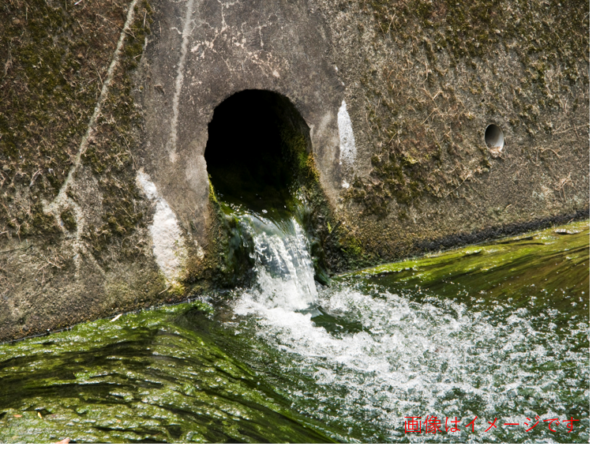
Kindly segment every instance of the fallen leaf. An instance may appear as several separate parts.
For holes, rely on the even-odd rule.
[[[19,414],[17,414],[12,415],[16,418],[20,418],[23,416]]]
[[[111,320],[110,322],[113,322],[119,319],[122,315],[123,314],[120,314],[118,315]]]
[[[66,438],[58,442],[53,443],[55,444],[69,444],[70,442],[70,438]]]
[[[38,410],[38,414],[39,418],[43,419],[43,417],[39,411]]]

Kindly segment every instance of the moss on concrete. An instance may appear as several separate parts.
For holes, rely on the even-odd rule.
[[[131,149],[139,139],[142,121],[141,113],[134,99],[134,91],[140,88],[135,85],[134,72],[142,54],[144,40],[152,22],[152,9],[146,1],[136,7],[134,22],[126,36],[118,70],[110,87],[109,93],[96,129],[96,138],[82,155],[82,163],[92,169],[97,180],[102,199],[103,217],[101,227],[89,226],[85,231],[86,237],[90,242],[96,257],[102,259],[104,250],[111,244],[118,243],[121,250],[118,256],[129,259],[139,256],[143,249],[130,240],[125,238],[133,233],[142,223],[145,211],[144,202],[135,180],[136,163]]]
[[[385,54],[384,60],[366,61],[361,81],[366,96],[367,118],[375,151],[371,159],[372,169],[370,177],[356,179],[347,197],[362,206],[364,215],[387,216],[396,203],[400,220],[407,218],[407,207],[421,202],[424,198],[441,200],[455,195],[458,188],[488,173],[492,156],[479,134],[473,136],[473,126],[485,128],[486,122],[502,116],[502,125],[510,126],[513,134],[524,134],[531,139],[531,147],[523,149],[523,159],[540,164],[540,148],[532,142],[546,140],[556,132],[559,116],[570,121],[569,114],[576,109],[580,98],[589,97],[589,1],[563,2],[557,0],[534,2],[519,0],[471,1],[445,0],[433,2],[425,0],[361,0],[361,11],[374,20],[377,32],[372,43],[375,55]],[[555,151],[541,156],[546,161],[561,157]]]
[[[346,84],[348,90],[360,79],[359,93],[367,114],[367,129],[355,135],[367,135],[371,174],[354,179],[341,208],[334,208],[323,193],[307,131],[299,132],[295,115],[281,130],[301,194],[311,206],[305,221],[321,271],[336,272],[420,252],[426,246],[462,232],[475,233],[514,223],[539,224],[539,207],[536,216],[489,198],[479,210],[473,204],[491,169],[505,161],[494,160],[480,134],[490,120],[501,120],[504,128],[528,138],[511,157],[519,164],[540,167],[523,175],[546,180],[544,188],[558,199],[545,210],[546,217],[569,213],[564,189],[582,189],[565,167],[585,167],[587,102],[589,98],[589,2],[504,0],[464,2],[449,0],[360,0],[360,10],[376,27],[376,34],[361,22],[358,29],[368,37],[366,59],[355,66],[364,73]],[[152,8],[140,1],[92,140],[73,176],[97,195],[83,222],[77,210],[61,205],[59,222],[42,207],[56,197],[74,163],[121,33],[130,0],[86,0],[77,5],[51,0],[6,0],[0,7],[0,242],[17,256],[5,256],[7,285],[18,281],[17,270],[22,270],[24,280],[38,270],[42,277],[39,286],[31,280],[11,292],[11,310],[0,308],[4,318],[47,289],[47,277],[52,276],[58,299],[62,285],[77,285],[71,296],[81,296],[79,312],[55,320],[50,326],[74,323],[121,306],[125,309],[199,293],[215,285],[228,286],[235,283],[236,250],[242,237],[211,191],[208,229],[202,231],[204,255],[188,256],[184,288],[168,291],[151,255],[146,228],[152,217],[134,181],[136,169],[140,168],[142,123],[136,100],[143,86],[135,72],[152,19]],[[438,228],[421,226],[432,210],[469,203],[480,216],[446,225],[446,216],[432,218]],[[18,312],[23,330],[10,331],[12,336],[26,334],[43,322],[28,305]],[[66,195],[79,206],[87,203],[86,193],[74,187]],[[137,263],[144,282],[128,280],[129,271]],[[48,296],[45,317],[57,317]],[[26,254],[30,240],[44,250]],[[355,223],[356,204],[363,215],[358,228]],[[560,148],[547,145],[554,138],[562,139]],[[36,238],[61,244],[44,247]],[[89,273],[73,282],[75,270]],[[73,234],[77,235],[77,246],[70,248]],[[574,135],[571,141],[563,139],[567,132]]]
[[[0,6],[0,160],[0,187],[2,191],[2,206],[0,210],[0,237],[44,235],[60,232],[52,217],[43,213],[42,202],[52,200],[64,182],[77,152],[98,96],[125,17],[128,1],[118,0],[110,2],[91,0],[76,5],[55,0],[9,0]]]
[[[126,17],[129,1],[121,0],[107,2],[92,0],[76,5],[50,0],[15,0],[4,4],[0,11],[0,61],[4,61],[4,69],[0,75],[0,157],[2,200],[0,211],[0,225],[5,233],[0,237],[42,235],[60,232],[52,216],[43,212],[42,203],[52,201],[65,181],[73,163],[97,100]],[[114,237],[120,239],[132,233],[142,218],[144,212],[134,204],[141,199],[135,183],[135,163],[131,148],[138,135],[141,117],[134,103],[133,92],[136,88],[132,76],[143,50],[144,39],[152,22],[152,11],[148,2],[140,2],[133,25],[127,33],[122,54],[96,129],[95,138],[83,154],[81,161],[92,169],[101,191],[104,214],[101,226],[84,230],[97,258],[101,259],[102,253]],[[75,229],[74,219],[64,216],[63,221],[70,232]],[[77,193],[72,191],[69,196],[76,199]],[[127,240],[124,254],[128,254]]]
[[[100,93],[126,20],[131,0],[87,0],[76,5],[52,0],[11,0],[0,5],[0,129],[0,244],[4,246],[2,265],[8,269],[2,294],[9,306],[0,309],[1,339],[13,338],[102,316],[113,310],[130,310],[168,300],[164,280],[148,252],[148,238],[145,228],[150,219],[147,204],[135,183],[136,161],[133,153],[141,131],[141,118],[134,99],[137,86],[135,72],[152,19],[152,9],[146,1],[137,2],[132,26],[125,32],[125,38],[105,100],[99,105]],[[80,165],[73,168],[96,105],[101,108],[89,145],[83,152]],[[69,171],[73,177],[56,217],[43,211],[65,185]]]
[[[287,100],[281,99],[279,106],[279,115],[282,119],[279,128],[284,146],[287,150],[285,161],[293,170],[295,183],[293,187],[296,191],[296,197],[305,200],[308,206],[307,213],[303,215],[303,225],[308,234],[318,280],[326,283],[329,275],[351,267],[365,266],[365,261],[371,261],[371,256],[364,252],[359,240],[351,234],[342,220],[338,217],[323,190],[321,184],[320,177],[311,147],[309,131],[302,117]]]
[[[541,2],[533,2],[526,0],[478,0],[467,2],[459,0],[443,0],[432,2],[425,0],[361,0],[363,9],[370,9],[378,24],[381,33],[390,35],[393,40],[421,41],[431,60],[435,60],[441,50],[447,50],[456,65],[464,58],[488,58],[501,48],[513,51],[525,66],[533,68],[532,74],[537,73],[533,80],[544,85],[543,74],[545,69],[554,64],[566,64],[565,79],[573,83],[586,76],[577,65],[578,60],[589,62],[589,0],[577,1],[549,0]]]
[[[73,232],[77,229],[77,225],[75,217],[70,209],[67,209],[62,212],[60,216],[65,228],[69,231]]]

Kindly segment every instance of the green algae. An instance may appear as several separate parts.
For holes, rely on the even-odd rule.
[[[0,442],[52,442],[68,437],[74,442],[326,442],[332,440],[314,427],[315,423],[294,413],[287,401],[248,367],[224,353],[209,336],[208,329],[212,308],[200,301],[118,317],[115,321],[105,319],[77,326],[69,331],[0,346]]]
[[[430,254],[419,258],[393,263],[342,275],[338,279],[367,278],[370,282],[397,290],[408,289],[413,292],[417,288],[422,296],[433,295],[449,298],[461,298],[469,304],[474,297],[480,302],[470,305],[482,310],[500,302],[516,308],[529,305],[533,301],[537,308],[547,308],[551,299],[552,308],[589,318],[589,247],[590,229],[589,220],[573,223],[563,226],[470,246],[455,250]]]
[[[77,442],[319,442],[331,440],[381,442],[409,441],[402,433],[389,435],[380,415],[386,392],[360,399],[351,413],[347,410],[348,387],[321,383],[315,375],[323,369],[325,360],[311,366],[294,354],[257,338],[252,320],[233,322],[229,304],[237,294],[233,291],[211,299],[214,308],[202,300],[81,324],[70,330],[0,346],[0,442],[52,442],[68,437]],[[530,374],[527,383],[509,389],[501,377],[493,381],[504,400],[492,406],[497,417],[510,417],[548,409],[583,420],[573,434],[536,430],[535,434],[499,430],[494,436],[480,433],[481,442],[527,442],[531,439],[551,439],[561,442],[587,442],[589,423],[589,365],[585,324],[589,322],[589,220],[563,226],[347,274],[333,281],[332,293],[355,283],[374,300],[378,291],[396,292],[425,307],[416,309],[425,317],[430,305],[439,303],[432,321],[441,327],[461,313],[456,301],[445,307],[444,299],[455,299],[473,312],[474,329],[458,329],[448,337],[476,331],[482,324],[496,326],[495,338],[473,343],[471,364],[482,353],[495,363],[487,367],[467,367],[475,389],[489,377],[499,377],[494,365],[509,357],[512,365]],[[376,340],[379,333],[369,319],[370,312],[357,305],[346,316],[324,308],[312,320],[316,327],[323,328],[336,339],[367,335]],[[480,394],[457,388],[443,392],[436,398],[435,409],[482,417],[490,414]],[[438,353],[424,349],[418,364],[433,364],[441,380],[451,375],[447,365],[436,368]],[[362,371],[353,375],[340,363],[333,368],[338,377],[352,376],[367,385],[371,375]],[[410,390],[398,397],[431,414],[430,404],[410,395]],[[538,345],[547,349],[544,358],[536,357]],[[523,343],[514,338],[526,330]],[[405,411],[386,411],[401,416]]]

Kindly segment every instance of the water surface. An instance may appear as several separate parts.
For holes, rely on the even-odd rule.
[[[77,442],[589,442],[589,221],[391,264],[338,277],[327,287],[315,284],[307,237],[293,216],[274,220],[246,212],[239,220],[254,240],[255,280],[251,288],[222,292],[186,303],[78,325],[71,330],[0,346],[0,442],[53,442],[68,437]],[[424,420],[433,416],[441,420],[441,432],[426,434]],[[407,417],[421,417],[421,433],[405,432]],[[445,419],[459,421],[458,432],[445,431]],[[552,433],[545,419],[560,419]],[[572,417],[578,420],[569,434],[566,421]],[[484,431],[495,418],[497,427]]]

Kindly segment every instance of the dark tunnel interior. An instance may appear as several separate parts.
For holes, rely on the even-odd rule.
[[[256,211],[279,209],[290,204],[296,180],[295,155],[286,143],[285,134],[298,128],[294,122],[300,117],[289,100],[275,92],[256,90],[245,90],[237,93],[226,99],[215,109],[213,118],[209,125],[209,136],[205,154],[208,173],[219,200],[242,205]]]

